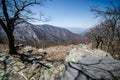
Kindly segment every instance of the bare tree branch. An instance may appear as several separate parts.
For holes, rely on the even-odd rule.
[[[8,32],[8,28],[7,27],[3,21],[4,20],[0,19],[0,23],[1,27],[6,31],[4,32]]]
[[[7,10],[6,4],[6,0],[3,0],[1,1],[3,10],[4,17],[5,17],[7,22],[9,23],[9,16]]]

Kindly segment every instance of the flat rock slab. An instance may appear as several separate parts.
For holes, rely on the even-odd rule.
[[[106,57],[104,57],[97,55],[90,55],[86,57],[77,62],[68,62],[66,65],[66,70],[63,76],[60,76],[55,79],[58,80],[120,80],[120,61],[110,58]]]

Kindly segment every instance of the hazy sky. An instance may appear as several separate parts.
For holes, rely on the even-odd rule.
[[[45,6],[43,7],[38,7],[38,6],[31,8],[37,13],[38,13],[41,11],[45,14],[46,17],[51,17],[51,21],[50,21],[46,23],[36,22],[32,22],[35,24],[48,24],[57,26],[62,27],[75,27],[88,28],[93,26],[99,22],[99,19],[96,19],[94,14],[91,12],[90,7],[95,5],[99,5],[100,7],[105,8],[105,7],[110,5],[110,1],[112,0],[52,0],[52,1],[47,2]],[[118,4],[117,1],[119,0],[114,0],[112,1],[115,1],[116,6]],[[39,17],[38,14],[34,15],[37,17]]]

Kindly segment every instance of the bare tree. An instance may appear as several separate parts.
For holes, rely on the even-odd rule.
[[[103,39],[103,32],[101,28],[103,27],[99,27],[102,25],[96,25],[95,27],[90,29],[90,30],[87,34],[88,37],[90,37],[88,38],[92,40],[92,43],[95,43],[95,48],[99,48],[99,47],[101,43],[102,45]],[[101,44],[101,49],[102,47],[102,46]]]
[[[102,21],[100,25],[102,26],[98,26],[100,27],[92,30],[95,30],[97,33],[98,34],[91,32],[95,35],[96,34],[97,36],[101,36],[102,34],[102,41],[106,47],[106,50],[111,53],[114,54],[115,52],[116,51],[120,49],[120,41],[119,43],[120,39],[120,0],[119,0],[119,4],[117,5],[114,4],[114,2],[111,2],[111,6],[104,8],[106,9],[101,9],[94,7],[91,9],[96,15],[97,17],[101,17],[101,18],[103,22]],[[120,51],[116,52],[116,53],[120,53],[118,52]],[[102,33],[99,32],[103,31],[102,32]]]
[[[20,22],[16,22],[20,19],[21,21],[21,19],[23,20],[30,19],[34,19],[34,18],[29,16],[34,13],[31,11],[33,10],[30,10],[31,7],[35,5],[42,6],[43,4],[46,0],[0,0],[0,24],[2,28],[3,28],[7,35],[9,42],[9,54],[16,54],[16,51],[14,45],[14,38],[13,33],[15,26],[16,25]]]

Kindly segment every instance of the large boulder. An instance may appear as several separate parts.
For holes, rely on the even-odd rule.
[[[24,49],[25,52],[28,53],[32,53],[33,49],[32,46],[26,46]]]
[[[86,57],[77,62],[68,62],[66,65],[66,70],[63,76],[61,77],[59,77],[55,80],[120,80],[120,61],[112,59],[113,58],[104,57],[97,55],[90,55]]]
[[[99,49],[95,49],[93,50],[85,45],[86,46],[82,45],[80,45],[78,46],[72,50],[71,51],[67,58],[66,59],[66,68],[65,73],[61,76],[57,77],[56,80],[120,80],[120,61],[116,60],[111,57],[109,53],[106,53],[106,52]]]
[[[81,44],[79,44],[79,45],[72,49],[69,54],[66,58],[66,62],[77,62],[89,55],[91,54],[96,55],[107,57],[112,58],[112,56],[108,53],[102,50],[98,49],[91,49],[91,47],[87,45]]]
[[[38,52],[42,53],[46,53],[47,52],[43,49],[41,48],[37,50],[39,51]]]
[[[41,56],[45,56],[47,54],[46,50],[45,50],[41,48],[39,49],[38,50],[38,51]]]

